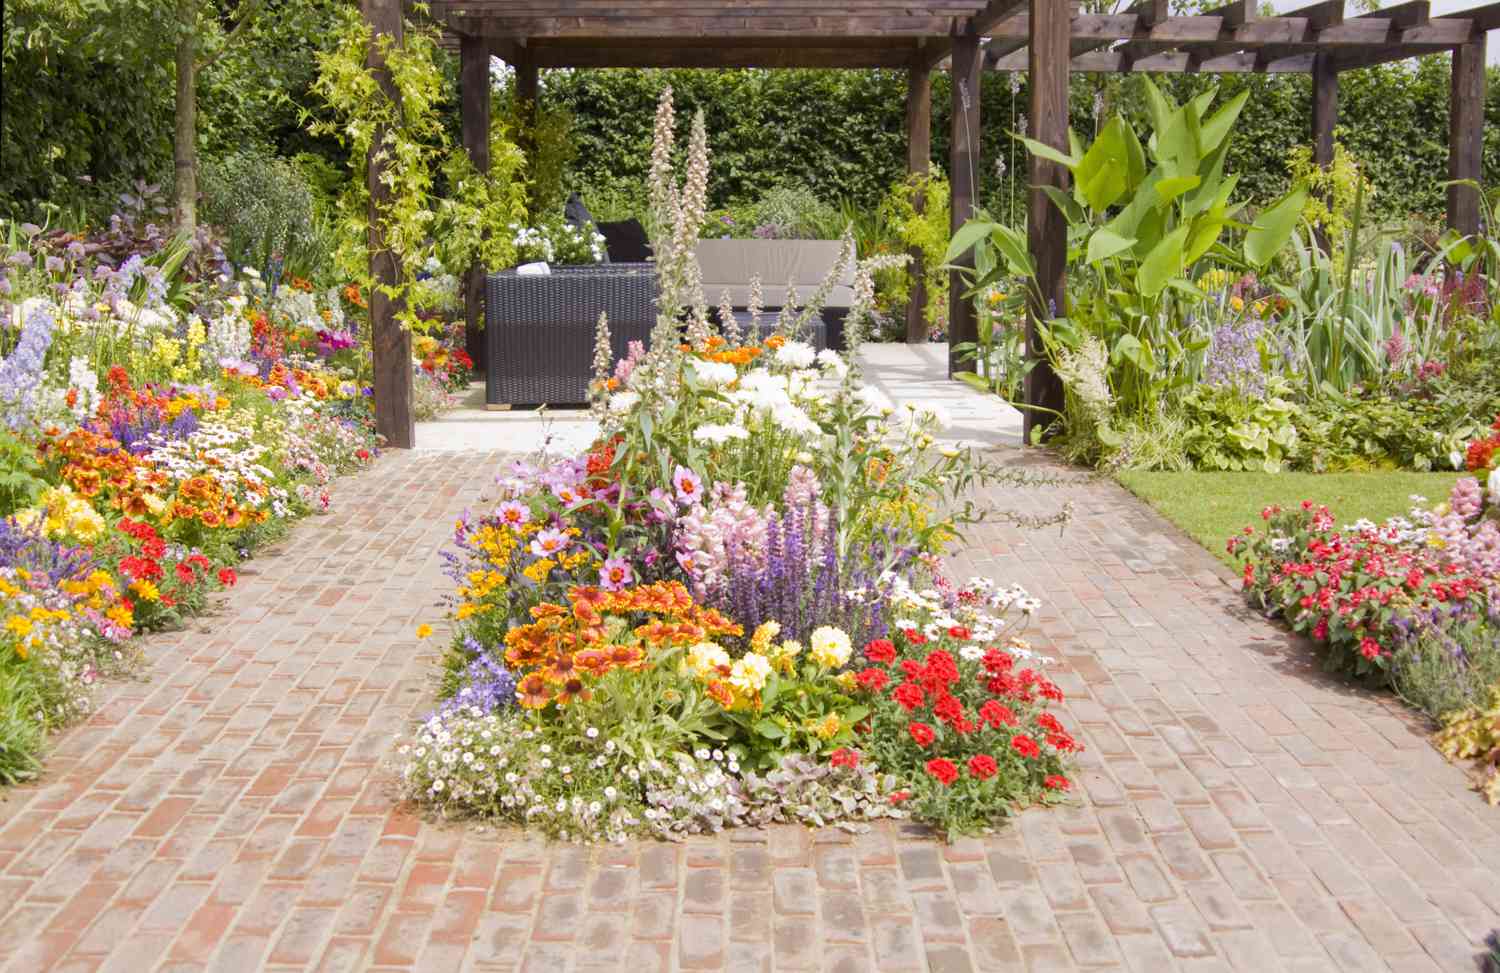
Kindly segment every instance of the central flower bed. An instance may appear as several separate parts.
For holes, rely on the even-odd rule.
[[[502,474],[493,506],[458,523],[450,559],[453,640],[445,657],[440,706],[401,749],[410,796],[442,812],[510,821],[566,839],[622,839],[635,833],[665,837],[775,821],[829,824],[911,815],[949,833],[987,828],[1019,805],[1054,799],[1069,788],[1064,759],[1079,746],[1045,707],[1062,696],[1019,633],[1039,601],[981,578],[958,586],[944,575],[940,558],[964,526],[993,513],[975,509],[972,487],[992,480],[1029,481],[976,463],[968,452],[934,442],[942,417],[932,408],[897,408],[858,375],[857,360],[798,341],[830,283],[800,312],[784,307],[774,333],[763,339],[755,306],[747,338],[725,308],[720,332],[708,320],[691,250],[704,214],[707,138],[696,121],[683,185],[671,175],[671,92],[659,111],[651,183],[662,310],[650,344],[614,363],[607,321],[600,318],[594,388],[601,435],[584,455],[517,462]],[[855,262],[848,242],[831,280],[855,271],[846,333],[857,348],[874,293],[872,275],[892,258]]]

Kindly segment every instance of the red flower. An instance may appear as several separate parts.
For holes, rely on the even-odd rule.
[[[919,679],[922,675],[924,671],[922,664],[916,660],[910,659],[903,659],[900,663],[900,667],[904,675],[909,679]]]
[[[217,576],[219,583],[225,587],[233,587],[237,582],[237,575],[233,569],[225,566],[218,571]]]
[[[1040,756],[1040,749],[1035,740],[1025,735],[1016,735],[1011,742],[1012,749],[1021,756],[1028,759],[1034,759]]]
[[[889,800],[892,805],[898,805],[906,801],[911,797],[911,792],[902,790],[894,792],[890,795]]]
[[[973,777],[980,780],[985,780],[995,775],[998,771],[997,763],[992,757],[986,754],[977,754],[968,761],[968,770]]]
[[[925,636],[915,629],[905,629],[901,632],[912,646],[925,644],[927,640]]]
[[[849,748],[839,748],[830,755],[830,764],[835,767],[844,767],[852,769],[858,766],[860,758],[859,753]]]
[[[1052,790],[1067,791],[1071,785],[1069,780],[1065,777],[1060,775],[1050,775],[1045,778],[1043,783],[1045,788]]]
[[[1008,671],[1012,666],[1014,661],[1010,655],[997,648],[989,648],[982,658],[982,664],[985,670],[993,674],[997,674]]]
[[[908,731],[913,741],[920,747],[925,748],[934,742],[935,734],[931,727],[921,722],[913,721],[908,725]]]
[[[185,562],[179,562],[174,569],[175,574],[181,583],[186,584],[192,584],[196,579],[193,570]]]
[[[356,451],[356,457],[362,461],[370,459],[370,452],[366,449],[362,448]]]
[[[883,670],[871,667],[863,670],[857,674],[856,681],[862,688],[871,693],[881,693],[889,682],[889,675]]]
[[[962,719],[964,712],[962,703],[957,697],[945,692],[933,702],[933,712],[939,720],[950,725]]]
[[[966,640],[970,638],[970,631],[967,627],[960,625],[956,625],[948,628],[947,632],[950,637],[957,639]]]
[[[997,729],[1003,726],[1016,726],[1018,722],[1013,710],[993,699],[987,701],[980,707],[979,714],[982,719],[991,726]]]
[[[1061,752],[1070,753],[1080,749],[1075,740],[1067,733],[1063,731],[1058,731],[1047,734],[1046,742],[1055,749]]]
[[[1036,719],[1037,724],[1048,731],[1057,732],[1063,732],[1064,728],[1053,714],[1044,712],[1038,715]]]
[[[888,664],[896,660],[896,650],[894,645],[891,641],[884,639],[876,639],[870,641],[864,648],[864,654],[869,661],[882,664]]]
[[[896,687],[892,694],[892,699],[906,711],[910,712],[924,703],[925,696],[921,688],[913,683],[904,683]]]
[[[1376,640],[1370,637],[1364,637],[1361,642],[1359,649],[1362,656],[1368,660],[1373,660],[1381,655],[1381,646]]]
[[[945,786],[950,786],[955,782],[959,775],[958,769],[952,762],[942,758],[937,758],[927,762],[925,766],[926,772]]]

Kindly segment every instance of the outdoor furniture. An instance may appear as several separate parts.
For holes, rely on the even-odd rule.
[[[626,357],[629,341],[648,342],[657,311],[658,285],[655,269],[651,264],[610,264],[554,268],[546,275],[518,275],[513,269],[487,275],[485,318],[488,359],[486,371],[486,405],[495,406],[518,404],[579,404],[588,402],[599,313],[607,313],[614,361]]]
[[[704,296],[710,306],[717,306],[723,294],[727,291],[731,306],[740,310],[748,307],[752,280],[759,279],[762,306],[769,309],[785,306],[790,287],[795,287],[799,301],[806,302],[838,263],[843,242],[831,240],[716,239],[699,241],[696,251],[702,274]],[[843,322],[853,298],[854,269],[850,267],[830,291],[822,312],[826,333],[821,347],[843,348]]]
[[[775,332],[780,320],[780,311],[765,312],[761,315],[758,328],[751,329],[752,319],[749,311],[735,310],[733,314],[744,340],[762,341]],[[822,315],[815,315],[806,327],[803,333],[796,336],[799,340],[807,341],[820,351],[829,347],[829,324]]]

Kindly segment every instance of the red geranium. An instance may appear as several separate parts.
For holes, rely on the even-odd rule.
[[[945,786],[951,786],[959,775],[959,770],[952,762],[942,758],[937,758],[927,762],[925,766],[927,773]]]
[[[217,577],[220,584],[225,587],[233,587],[237,582],[237,576],[234,570],[228,567],[224,567],[219,570]]]
[[[986,754],[977,754],[968,761],[968,768],[971,775],[980,780],[986,780],[998,773],[998,765],[992,757]]]
[[[1034,759],[1040,756],[1040,749],[1035,740],[1025,735],[1017,735],[1012,739],[1011,744],[1013,750],[1023,757],[1029,759]]]
[[[884,639],[876,639],[870,641],[864,648],[864,654],[869,661],[882,664],[888,664],[896,660],[896,650],[894,645],[891,641]]]
[[[925,748],[934,742],[935,734],[932,728],[922,722],[912,721],[907,728],[912,739],[919,746]]]
[[[910,712],[924,703],[925,696],[921,688],[913,683],[904,683],[896,687],[892,694],[892,699],[906,711]]]
[[[839,748],[830,755],[830,764],[835,767],[856,768],[860,759],[859,753],[849,748]]]
[[[979,714],[982,719],[991,726],[997,729],[1003,726],[1012,726],[1017,725],[1017,718],[1011,709],[995,700],[988,700],[980,707]]]
[[[889,676],[885,671],[871,667],[863,670],[857,674],[856,681],[862,688],[871,693],[879,693],[889,684]]]
[[[1065,777],[1060,775],[1050,775],[1044,779],[1044,787],[1051,790],[1059,790],[1064,791],[1069,789],[1071,785],[1069,780]]]

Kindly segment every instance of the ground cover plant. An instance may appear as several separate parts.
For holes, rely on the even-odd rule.
[[[606,320],[600,320],[595,386],[600,437],[583,455],[531,457],[503,470],[492,504],[458,522],[450,557],[452,641],[444,657],[439,706],[399,749],[407,793],[442,814],[500,819],[572,840],[619,840],[636,833],[664,837],[769,821],[856,825],[872,817],[913,816],[949,834],[991,827],[1019,805],[1058,800],[1071,786],[1067,759],[1079,746],[1046,707],[1062,695],[1021,635],[1038,602],[1021,589],[947,579],[939,556],[963,527],[985,515],[960,499],[970,486],[992,475],[963,451],[935,446],[940,414],[896,407],[861,380],[851,357],[817,351],[800,336],[824,289],[804,308],[784,310],[775,333],[760,339],[710,325],[691,252],[707,214],[707,138],[701,116],[694,120],[680,182],[672,163],[675,121],[669,89],[658,110],[650,192],[662,309],[650,344],[613,363]],[[849,329],[856,348],[873,302],[873,273],[901,257],[858,260]]]

